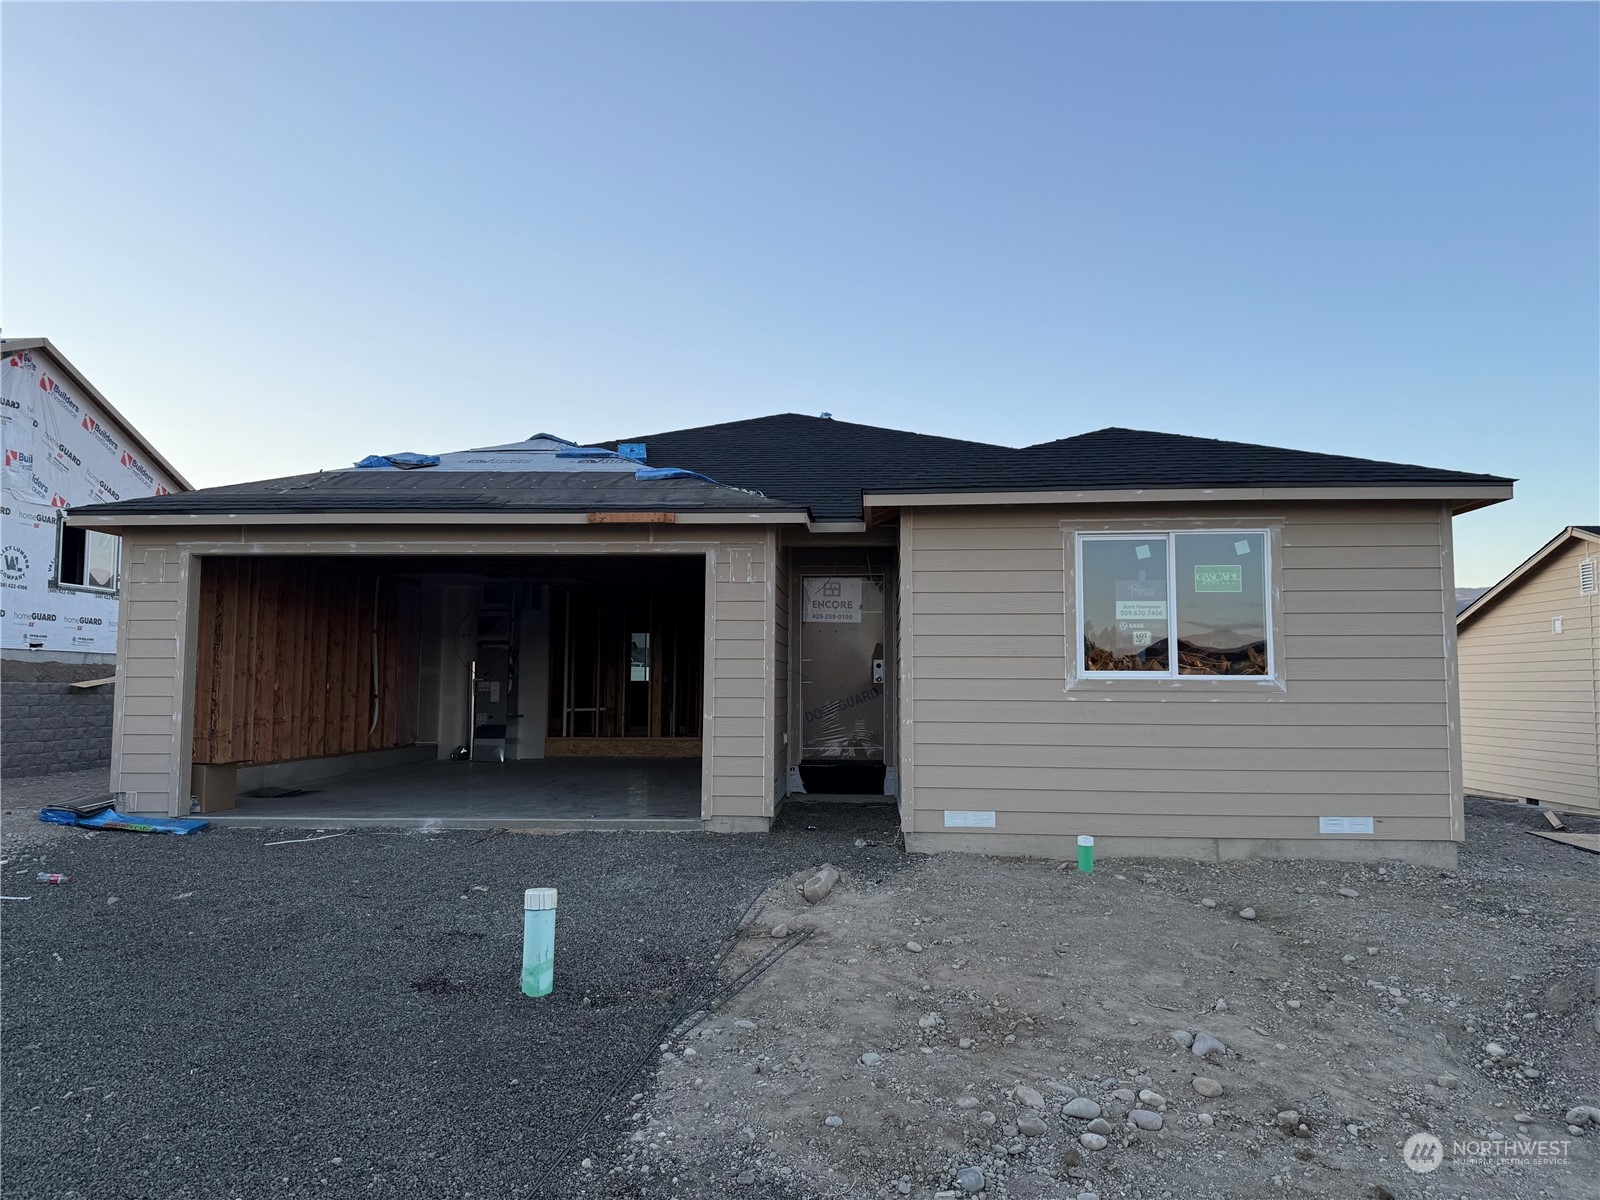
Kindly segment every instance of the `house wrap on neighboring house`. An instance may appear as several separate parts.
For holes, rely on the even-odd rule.
[[[160,496],[190,490],[190,485],[47,339],[4,339],[0,371],[0,441],[5,456],[0,491],[0,648],[11,657],[85,656],[109,661],[116,653],[121,562],[119,539],[113,534],[63,525],[61,514],[72,506]]]
[[[1501,581],[1474,600],[1457,618],[1462,700],[1462,732],[1465,786],[1469,792],[1541,802],[1562,809],[1600,815],[1600,526],[1569,526]]]
[[[895,796],[908,848],[1069,856],[1085,833],[1114,853],[1412,859],[1448,864],[1464,836],[1451,517],[1511,497],[1509,478],[1116,428],[1019,449],[786,414],[581,447],[551,436],[447,455],[375,455],[350,468],[74,510],[72,524],[123,535],[128,564],[113,784],[134,810],[183,814],[198,787],[228,789],[228,773],[296,761],[327,771],[462,754],[473,769],[441,774],[434,815],[449,818],[472,780],[522,759],[581,758],[699,761],[698,818],[708,830],[765,831],[786,796],[827,791]]]

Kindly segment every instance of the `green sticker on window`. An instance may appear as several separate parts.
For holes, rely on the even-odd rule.
[[[1196,593],[1242,593],[1242,566],[1237,564],[1229,565],[1195,565],[1194,570],[1194,589]]]

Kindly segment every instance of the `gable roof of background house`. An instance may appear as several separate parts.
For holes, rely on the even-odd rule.
[[[91,398],[118,427],[127,441],[135,445],[169,477],[184,490],[192,492],[193,486],[53,344],[48,338],[0,338],[0,353],[7,354],[42,349],[53,358],[75,387]]]
[[[1021,448],[944,438],[797,414],[783,414],[610,441],[612,447],[629,442],[645,443],[647,461],[670,461],[729,483],[805,504],[818,519],[858,520],[864,492],[1098,491],[1272,487],[1411,486],[1505,486],[1515,481],[1501,477],[1165,433],[1111,428]]]
[[[1456,614],[1458,630],[1490,609],[1503,597],[1513,591],[1546,560],[1573,541],[1585,541],[1600,545],[1600,526],[1586,526],[1574,525],[1566,528],[1496,584],[1486,590]]]

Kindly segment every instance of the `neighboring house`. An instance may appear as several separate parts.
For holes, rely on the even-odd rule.
[[[1600,564],[1600,526],[1570,526],[1460,613],[1457,622],[1461,681],[1464,782],[1468,792],[1543,802],[1555,807],[1600,815]]]
[[[636,757],[669,771],[672,758],[699,758],[698,817],[711,830],[764,831],[784,797],[806,791],[895,795],[908,848],[1060,855],[1090,834],[1109,852],[1452,860],[1464,834],[1454,646],[1451,516],[1511,497],[1508,478],[1115,428],[1020,449],[789,415],[655,434],[598,450],[540,437],[419,465],[407,460],[75,510],[71,523],[125,538],[123,676],[113,784],[138,811],[186,812],[194,775],[297,760],[392,763],[396,754],[484,759],[442,779],[434,815],[448,816],[468,784],[525,759]]]
[[[113,533],[65,524],[59,518],[69,507],[185,492],[191,486],[77,370],[47,339],[4,339],[0,377],[0,437],[4,453],[0,517],[3,569],[0,573],[0,649],[6,657],[112,663],[117,647],[120,544]]]

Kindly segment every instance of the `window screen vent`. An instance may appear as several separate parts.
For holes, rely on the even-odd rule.
[[[1597,576],[1597,562],[1595,558],[1588,558],[1580,562],[1579,567],[1580,596],[1587,596],[1595,595],[1600,589],[1600,580]]]

